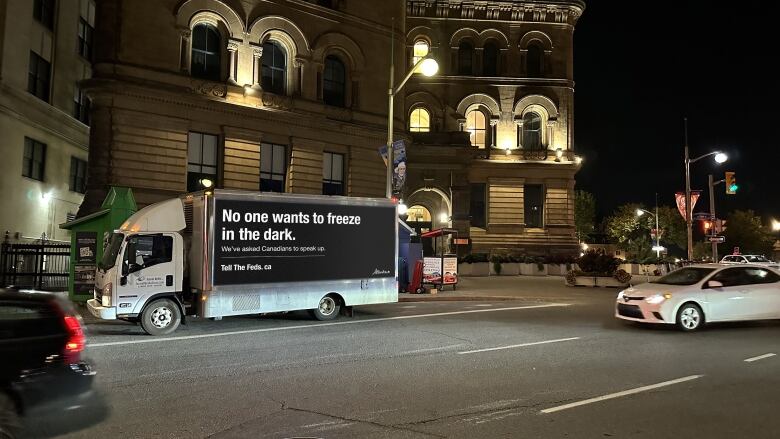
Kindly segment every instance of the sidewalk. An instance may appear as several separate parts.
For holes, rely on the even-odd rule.
[[[444,290],[433,294],[426,293],[418,294],[399,293],[399,302],[450,301],[497,301],[520,300],[542,300],[574,298],[589,294],[617,294],[619,288],[593,287],[574,287],[566,286],[564,278],[560,276],[491,276],[487,277],[461,277],[455,290],[450,286],[445,286]],[[633,285],[647,282],[647,277],[637,275],[631,280]],[[656,278],[650,276],[651,281]]]

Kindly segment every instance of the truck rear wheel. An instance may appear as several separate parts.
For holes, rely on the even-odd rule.
[[[320,299],[318,307],[310,311],[313,317],[318,320],[322,321],[335,319],[339,315],[340,307],[338,299],[330,294]]]
[[[147,305],[141,315],[140,322],[142,327],[146,333],[153,336],[170,334],[177,329],[181,321],[181,314],[179,308],[176,303],[169,299],[157,299]]]

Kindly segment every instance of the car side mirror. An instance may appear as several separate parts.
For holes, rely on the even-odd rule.
[[[722,288],[723,286],[723,284],[721,282],[713,280],[709,280],[706,284],[706,287],[709,288]]]

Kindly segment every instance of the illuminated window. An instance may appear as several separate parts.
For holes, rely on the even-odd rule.
[[[487,141],[486,136],[486,118],[484,113],[480,109],[475,109],[468,112],[466,120],[465,130],[470,133],[470,141],[472,145],[478,148],[485,149]]]
[[[542,118],[537,112],[528,112],[523,116],[522,135],[522,147],[527,150],[542,150]]]
[[[430,115],[428,111],[424,108],[416,108],[411,112],[410,122],[409,126],[410,132],[430,132]]]
[[[194,27],[192,31],[191,72],[194,77],[216,81],[220,80],[221,64],[221,37],[219,32],[216,27],[208,24],[199,24]]]
[[[427,41],[423,40],[419,40],[414,43],[413,50],[413,54],[412,65],[416,65],[419,60],[428,55],[429,51],[429,45]]]
[[[219,143],[219,136],[195,132],[188,132],[188,157],[187,180],[187,188],[188,192],[200,190],[204,188],[201,180],[210,180],[214,185],[217,181],[217,162]]]
[[[261,143],[260,172],[260,191],[285,192],[285,184],[287,168],[287,149],[285,145],[265,143]]]
[[[415,205],[408,208],[407,213],[407,222],[431,222],[431,215],[429,210],[423,206]]]
[[[327,152],[323,152],[323,195],[344,195],[344,155],[342,154]]]

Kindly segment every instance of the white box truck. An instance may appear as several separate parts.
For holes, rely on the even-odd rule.
[[[134,214],[109,238],[97,270],[94,298],[88,301],[89,312],[101,319],[120,319],[139,323],[148,334],[160,335],[172,333],[188,315],[218,319],[229,316],[299,310],[309,310],[319,321],[336,318],[342,307],[398,302],[397,255],[398,218],[395,204],[388,199],[280,194],[215,189],[191,194],[147,206]]]

